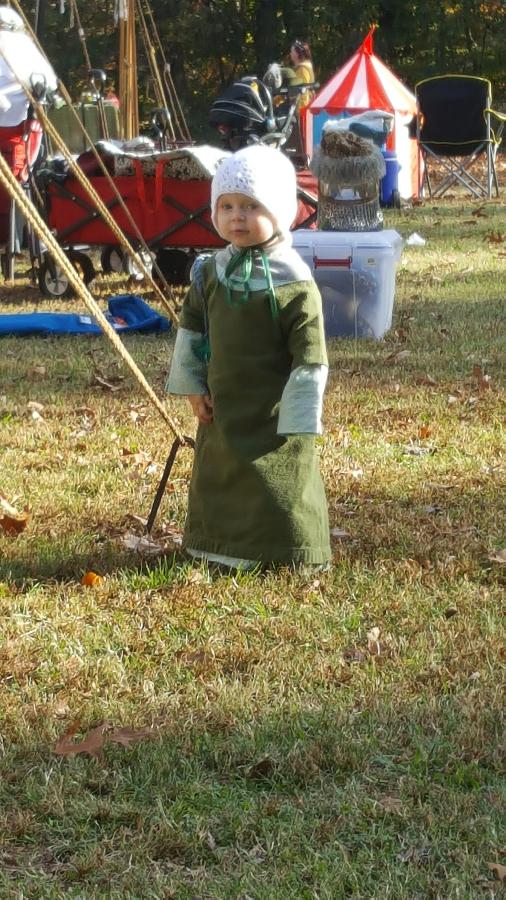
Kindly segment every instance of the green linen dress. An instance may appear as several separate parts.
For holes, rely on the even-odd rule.
[[[310,365],[327,365],[320,295],[313,281],[301,281],[274,286],[279,314],[274,319],[268,290],[252,290],[246,302],[231,302],[224,284],[217,278],[215,258],[210,258],[201,266],[201,283],[190,287],[183,307],[180,326],[193,332],[205,332],[207,315],[210,356],[206,378],[213,403],[213,423],[198,427],[183,546],[193,550],[262,562],[323,564],[330,559],[328,515],[315,435],[309,434],[283,436],[276,433],[281,395],[293,368]]]

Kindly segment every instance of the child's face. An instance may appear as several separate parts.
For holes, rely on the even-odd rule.
[[[271,239],[276,231],[276,222],[264,206],[253,199],[241,193],[223,194],[218,198],[215,217],[218,232],[226,241],[240,248],[261,244]]]

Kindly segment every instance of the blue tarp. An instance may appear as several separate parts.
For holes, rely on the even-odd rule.
[[[102,329],[89,314],[73,313],[35,313],[14,314],[0,315],[0,336],[9,335],[45,335],[102,334]],[[165,332],[171,328],[171,322],[165,317],[160,315],[138,296],[131,294],[124,294],[108,298],[108,311],[105,315],[118,333],[140,332],[147,333]]]

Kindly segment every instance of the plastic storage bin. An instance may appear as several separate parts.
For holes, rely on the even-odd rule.
[[[292,233],[294,247],[309,266],[322,295],[325,332],[327,337],[381,338],[391,326],[395,288],[396,269],[402,252],[402,238],[395,230],[386,230],[379,232],[329,232],[301,229]]]

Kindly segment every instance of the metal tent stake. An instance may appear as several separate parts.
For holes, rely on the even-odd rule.
[[[184,443],[178,438],[175,439],[171,447],[164,469],[147,521],[146,528],[146,533],[150,534],[162,499],[165,491],[166,487],[179,447],[184,446],[188,446],[195,449],[195,442],[191,437],[184,436]]]

